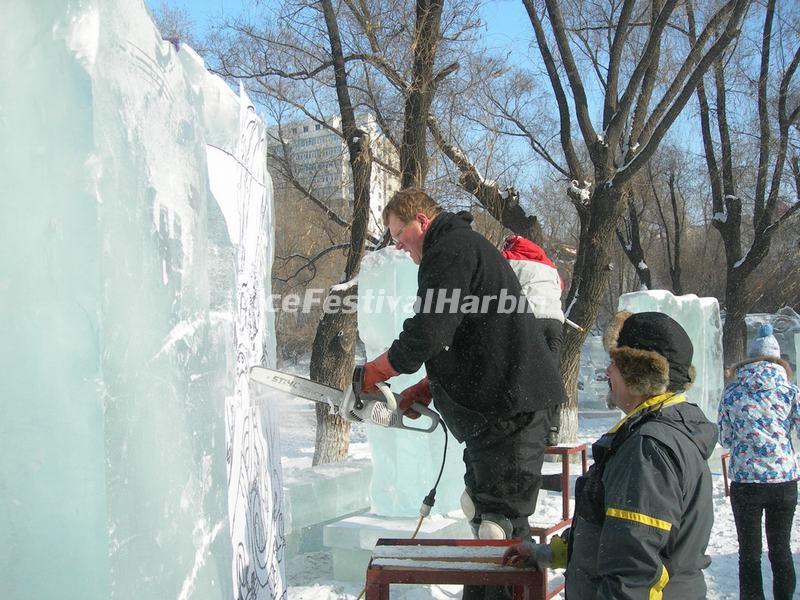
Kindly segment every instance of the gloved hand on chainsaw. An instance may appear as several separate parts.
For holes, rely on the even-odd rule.
[[[426,377],[404,390],[401,394],[401,400],[399,404],[399,408],[404,414],[410,418],[415,419],[419,418],[420,414],[411,408],[412,404],[418,403],[428,407],[432,399],[432,396],[429,379]]]
[[[392,366],[388,358],[388,352],[385,352],[375,359],[364,364],[363,369],[363,374],[362,391],[365,393],[378,393],[379,391],[376,386],[377,383],[383,382],[399,374]]]

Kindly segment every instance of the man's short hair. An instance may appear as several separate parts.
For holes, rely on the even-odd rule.
[[[408,188],[396,192],[392,198],[385,206],[382,214],[384,225],[388,225],[388,221],[389,215],[393,213],[399,219],[406,224],[415,218],[416,213],[423,213],[432,219],[440,213],[442,209],[427,193],[418,188]]]

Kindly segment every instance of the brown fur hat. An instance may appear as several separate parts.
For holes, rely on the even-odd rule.
[[[692,361],[693,347],[684,329],[666,314],[654,312],[632,313],[628,311],[621,311],[615,315],[604,334],[604,346],[617,367],[630,392],[635,395],[650,397],[669,391],[683,391],[689,388],[695,377]]]

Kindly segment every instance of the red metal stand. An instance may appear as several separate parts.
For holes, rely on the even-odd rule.
[[[581,453],[582,473],[587,473],[587,444],[581,444],[573,446],[553,446],[545,449],[545,454],[556,455],[560,456],[562,469],[561,476],[562,516],[560,521],[548,527],[530,527],[531,536],[539,539],[539,543],[547,543],[550,536],[570,525],[571,519],[569,500],[570,456]],[[545,598],[551,598],[564,589],[564,582],[545,593]],[[545,589],[547,590],[548,570],[543,572]]]
[[[367,570],[366,585],[366,600],[389,600],[390,584],[459,584],[512,586],[512,600],[543,600],[546,596],[546,584],[544,574],[533,569],[521,569],[499,564],[506,547],[520,542],[517,540],[466,540],[424,539],[417,540],[380,538],[377,543]],[[475,548],[478,552],[459,550],[465,548]]]
[[[553,597],[565,587],[563,583],[548,591],[548,572],[501,566],[500,560],[506,548],[520,540],[389,539],[381,538],[377,543],[367,569],[366,600],[389,600],[390,584],[448,584],[495,585],[512,586],[512,600],[544,600]],[[540,543],[547,543],[547,538],[570,524],[571,520],[569,501],[570,456],[581,453],[582,473],[587,472],[587,445],[557,446],[546,448],[545,454],[561,456],[561,478],[562,510],[561,520],[549,527],[531,527],[531,536],[539,538]]]

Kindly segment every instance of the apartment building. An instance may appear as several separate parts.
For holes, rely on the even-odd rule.
[[[285,158],[285,167],[298,182],[344,218],[349,218],[352,213],[353,193],[352,176],[346,144],[340,136],[323,125],[310,119],[286,123],[270,129],[271,153]],[[400,178],[374,162],[372,169],[370,189],[370,218],[368,233],[378,238],[384,230],[380,215],[386,203],[400,187]],[[368,114],[357,115],[357,122],[370,136],[373,156],[385,164],[399,169],[399,159],[392,145],[382,136],[373,116]],[[274,179],[276,202],[289,201],[298,194],[280,165],[270,169]],[[325,120],[336,130],[340,130],[341,118],[332,117]]]

